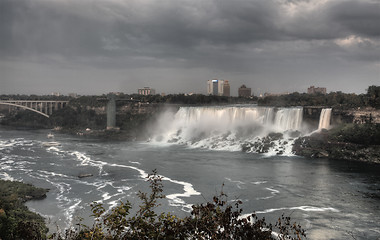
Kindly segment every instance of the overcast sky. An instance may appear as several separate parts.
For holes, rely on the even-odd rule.
[[[267,92],[277,93],[298,91],[303,93],[311,85],[326,87],[328,92],[337,91],[363,93],[369,85],[380,85],[380,0],[168,0],[0,0],[0,94],[49,94],[53,92],[87,94],[101,94],[113,91],[135,93],[139,87],[154,87],[158,93],[206,93],[208,79],[225,79],[230,81],[232,95],[237,95],[237,90],[243,83],[257,94]]]

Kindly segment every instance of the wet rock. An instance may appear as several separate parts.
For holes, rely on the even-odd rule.
[[[281,133],[269,133],[267,137],[265,138],[272,141],[283,139],[283,134]]]
[[[328,158],[329,157],[329,153],[325,151],[321,151],[319,152],[318,152],[315,154],[314,155],[315,158]]]

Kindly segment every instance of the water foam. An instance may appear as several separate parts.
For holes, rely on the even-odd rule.
[[[15,181],[16,180],[7,173],[5,172],[0,172],[0,178],[3,180],[11,181]]]
[[[180,197],[188,197],[202,194],[194,189],[192,184],[187,182],[170,179],[170,178],[162,176],[162,180],[164,180],[181,185],[183,185],[183,187],[184,193],[178,193],[167,195],[166,198],[169,199],[169,205],[174,206],[181,206],[183,211],[190,212],[192,208],[192,204],[186,204],[184,200],[180,199]]]
[[[235,183],[237,188],[240,189],[246,188],[241,186],[246,184],[245,183],[241,181],[232,180],[229,178],[224,178],[227,180],[232,183]]]
[[[305,206],[300,206],[296,207],[292,207],[286,208],[287,207],[279,208],[268,209],[260,211],[256,211],[257,214],[272,213],[272,212],[288,210],[299,210],[307,212],[322,212],[329,211],[336,212],[340,212],[340,211],[334,208],[330,207],[323,207]]]
[[[166,197],[169,201],[169,205],[182,207],[182,210],[187,211],[187,212],[191,210],[191,204],[186,204],[184,200],[181,199],[181,197],[188,197],[196,195],[200,195],[200,193],[196,191],[193,187],[193,185],[187,182],[175,180],[161,175],[163,181],[168,181],[177,184],[182,185],[184,192],[182,193],[178,193],[167,195]],[[92,160],[91,158],[82,153],[76,151],[71,153],[72,155],[77,157],[77,158],[81,163],[81,165],[88,165],[95,166],[102,170],[105,165],[113,167],[122,168],[127,168],[132,169],[138,172],[140,178],[144,179],[148,176],[147,172],[137,167],[133,166],[105,162]],[[102,202],[110,199],[123,193],[123,190],[117,194],[111,195],[107,192],[103,192],[102,199],[97,202]],[[109,183],[99,182],[97,188],[99,190],[104,187],[108,184],[113,184]],[[128,190],[131,188],[126,188],[124,189]],[[113,206],[113,204],[110,205]]]
[[[264,189],[268,191],[269,191],[271,195],[265,197],[261,197],[255,199],[257,200],[266,200],[272,198],[278,194],[280,193],[280,191],[273,188],[274,187],[270,188],[268,187]]]
[[[286,140],[292,132],[301,130],[303,112],[302,108],[280,108],[249,106],[230,106],[228,107],[182,107],[175,113],[171,115],[168,113],[163,114],[157,121],[156,128],[150,142],[154,144],[166,144],[168,143],[185,145],[196,148],[204,148],[216,150],[231,151],[241,151],[243,144],[261,141],[270,133],[281,133],[280,139],[272,139],[274,143],[273,150],[266,151],[269,155],[282,154],[291,155],[291,144],[290,140]],[[247,151],[253,152],[257,151],[252,147],[256,144],[252,144],[251,149]]]

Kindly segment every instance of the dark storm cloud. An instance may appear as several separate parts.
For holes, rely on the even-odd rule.
[[[2,42],[1,51],[16,54],[41,53],[55,53],[69,55],[97,54],[101,55],[140,54],[154,56],[163,52],[176,55],[176,50],[185,51],[189,48],[193,49],[200,45],[222,45],[231,46],[269,40],[274,41],[298,39],[308,40],[313,39],[332,39],[346,36],[350,34],[356,34],[375,37],[379,37],[380,4],[374,2],[356,1],[329,3],[314,11],[307,10],[298,12],[293,16],[286,16],[280,5],[270,1],[159,1],[119,1],[104,2],[74,1],[10,1],[4,0],[1,4],[1,36]],[[292,1],[293,4],[300,1]]]
[[[348,31],[358,35],[362,35],[370,37],[380,37],[380,29],[379,25],[380,21],[380,2],[378,1],[371,2],[351,1],[335,4],[330,11],[331,19],[339,24]]]
[[[0,47],[3,52],[15,55],[41,54],[45,53],[54,54],[63,54],[68,55],[73,54],[77,55],[88,54],[102,49],[101,34],[98,28],[102,28],[101,24],[95,18],[91,19],[81,15],[77,12],[71,10],[68,5],[58,1],[11,1],[2,1],[2,11],[0,14],[6,13],[2,25],[6,27],[0,29],[1,39],[7,39],[7,44]]]
[[[258,74],[262,80],[267,75],[267,84],[277,85],[276,77],[288,74],[288,79],[293,79],[292,74],[303,73],[293,85],[299,84],[302,78],[312,69],[320,67],[328,71],[336,61],[360,61],[375,64],[380,62],[378,54],[380,50],[380,2],[368,0],[353,1],[337,0],[164,0],[106,0],[0,0],[0,68],[9,69],[10,62],[14,62],[13,67],[22,66],[25,72],[22,76],[27,76],[28,69],[33,68],[37,72],[38,66],[50,66],[54,69],[60,69],[61,79],[65,79],[68,70],[70,77],[81,71],[90,80],[92,69],[122,70],[127,69],[131,70],[135,79],[154,76],[153,72],[140,72],[156,69],[169,69],[173,74],[172,79],[179,79],[182,70],[203,69],[203,74],[208,73],[227,75],[231,78],[242,76],[254,79],[253,74]],[[16,71],[7,70],[8,81],[16,76]],[[46,76],[55,76],[50,69]],[[201,75],[200,79],[215,77]],[[43,78],[43,74],[38,74],[36,78]],[[343,62],[339,69],[345,69]],[[377,74],[372,72],[371,79]],[[118,73],[118,78],[124,74]]]

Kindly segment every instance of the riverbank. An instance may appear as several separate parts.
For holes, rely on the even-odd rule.
[[[346,124],[330,130],[324,130],[315,133],[309,136],[301,137],[296,140],[293,146],[293,151],[296,155],[315,158],[324,158],[353,161],[357,161],[380,164],[380,124]]]
[[[125,130],[117,129],[110,129],[106,130],[106,129],[101,130],[83,129],[66,129],[56,128],[51,131],[54,132],[61,133],[65,134],[74,135],[85,138],[93,138],[106,141],[131,141],[140,140],[139,136],[133,132]]]
[[[20,182],[0,180],[0,239],[45,239],[48,229],[45,224],[43,217],[35,213],[28,210],[24,203],[30,200],[38,200],[46,198],[47,189],[37,188],[31,185]]]

